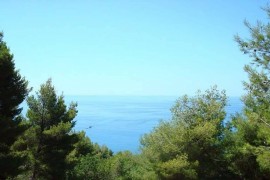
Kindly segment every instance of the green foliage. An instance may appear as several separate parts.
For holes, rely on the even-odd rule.
[[[104,146],[99,147],[96,143],[95,146],[96,150],[84,156],[81,156],[72,173],[72,176],[70,176],[70,179],[92,180],[105,180],[103,179],[110,180],[141,180],[145,179],[146,180],[157,179],[157,176],[154,171],[152,165],[146,158],[141,155],[134,155],[128,151],[120,152],[113,156],[108,148]]]
[[[223,174],[228,174],[225,163],[223,160],[223,148],[224,130],[223,121],[226,115],[224,108],[226,104],[226,97],[225,92],[219,92],[214,86],[211,90],[207,90],[204,95],[199,92],[197,96],[190,98],[184,95],[182,98],[178,99],[175,105],[171,110],[172,114],[172,121],[163,121],[150,133],[145,135],[141,140],[143,154],[155,165],[155,169],[161,177],[176,179],[180,178],[191,179],[195,179],[199,177],[201,179],[214,178],[218,178]]]
[[[94,145],[94,149],[93,154],[98,156],[102,158],[110,158],[113,154],[113,153],[107,146],[103,145],[101,146],[96,143]]]
[[[78,133],[72,132],[77,136],[78,140],[74,145],[74,149],[70,152],[67,158],[68,163],[73,166],[74,166],[79,162],[80,158],[81,157],[86,155],[90,153],[91,154],[93,154],[94,150],[94,146],[90,140],[86,135],[84,131],[80,131],[82,132],[76,132]]]
[[[21,111],[23,110],[19,106],[23,101],[27,95],[29,91],[27,88],[27,81],[20,75],[18,70],[15,70],[15,66],[13,56],[10,51],[6,44],[3,40],[3,33],[0,32],[0,179],[8,178],[6,177],[10,176],[14,176],[19,173],[18,168],[23,162],[24,158],[20,156],[17,152],[11,150],[11,147],[16,140],[19,135],[23,133],[26,128],[22,122]]]
[[[157,179],[157,176],[153,168],[151,163],[144,157],[141,155],[133,155],[131,152],[127,151],[123,151],[125,152],[120,152],[111,158],[111,163],[112,171],[111,169],[112,174],[115,178],[113,179],[122,180],[152,180]]]
[[[178,178],[195,179],[197,178],[197,174],[194,168],[198,166],[198,163],[190,164],[192,163],[188,162],[188,158],[187,155],[183,155],[179,156],[177,155],[174,159],[166,161],[167,162],[161,163],[159,164],[159,168],[163,177],[168,178],[172,177],[172,175],[176,175],[175,178]]]
[[[244,82],[244,86],[248,93],[242,98],[245,105],[242,115],[235,116],[232,122],[232,126],[236,131],[232,136],[235,148],[233,148],[230,156],[231,164],[231,169],[237,173],[242,179],[264,179],[270,177],[270,165],[269,161],[270,147],[270,93],[269,89],[270,85],[270,64],[269,66],[270,58],[270,24],[265,24],[258,22],[256,26],[252,26],[246,21],[245,24],[249,30],[251,38],[249,40],[245,40],[236,35],[236,40],[240,46],[240,50],[252,58],[250,65],[246,65],[244,69],[247,73],[249,77],[249,82]],[[264,10],[270,15],[270,8],[268,7]]]
[[[86,151],[82,151],[81,152],[77,158],[76,164],[75,167],[70,173],[69,179],[77,179],[86,180],[91,179],[95,180],[102,179],[113,179],[113,177],[111,171],[111,165],[109,160],[112,156],[112,151],[105,146],[100,146],[97,144],[89,144],[90,141],[88,141],[86,146],[83,147],[92,147]],[[78,143],[83,143],[84,145],[83,141],[79,141]],[[83,139],[87,140],[89,138],[85,138]],[[85,148],[81,148],[83,149],[85,150]]]
[[[80,136],[71,131],[75,124],[73,120],[75,117],[77,112],[75,103],[70,104],[69,108],[66,107],[63,95],[57,97],[55,90],[49,79],[45,84],[41,85],[39,92],[37,92],[36,96],[30,96],[27,100],[29,108],[27,115],[29,121],[30,127],[20,139],[20,143],[16,145],[17,147],[26,146],[26,153],[28,157],[28,163],[23,167],[27,174],[30,175],[32,179],[65,179],[67,170],[71,168],[71,160],[68,158],[71,152],[75,149],[76,145],[78,149],[80,149],[77,143]]]
[[[105,179],[108,180],[113,179],[113,177],[111,173],[111,167],[108,160],[105,158],[100,157],[102,156],[89,154],[88,155],[81,157],[75,168],[75,179],[88,180],[101,180]]]

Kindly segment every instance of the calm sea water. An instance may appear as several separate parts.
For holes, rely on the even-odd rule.
[[[174,104],[177,98],[178,97],[155,97],[157,96],[149,97],[131,97],[109,96],[66,96],[66,102],[74,101],[78,103],[78,114],[76,118],[76,123],[75,130],[84,130],[90,138],[92,142],[96,142],[101,145],[106,145],[115,152],[125,150],[129,150],[135,153],[139,151],[139,140],[142,135],[149,132],[158,124],[161,119],[166,120],[171,118],[170,109]],[[236,112],[240,111],[243,105],[239,98],[235,97],[229,99],[229,104],[226,109],[227,113],[227,117]]]
[[[78,114],[75,119],[76,123],[75,130],[84,130],[92,142],[96,142],[101,145],[105,145],[115,152],[126,150],[129,150],[135,153],[139,152],[140,138],[143,134],[148,133],[158,124],[160,120],[169,120],[171,117],[170,109],[174,104],[177,98],[177,97],[166,96],[162,97],[154,96],[132,96],[134,97],[125,96],[66,96],[65,100],[68,105],[71,101],[78,102]],[[227,120],[233,114],[240,111],[243,105],[239,97],[230,97],[228,105],[226,108],[227,116]],[[25,114],[27,109],[26,103],[23,103],[24,111],[23,109],[23,114]]]

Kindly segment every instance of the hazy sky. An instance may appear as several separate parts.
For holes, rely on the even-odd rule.
[[[266,20],[266,14],[260,9],[267,4],[266,0],[155,0],[80,0],[76,1],[72,0],[16,0],[0,0],[0,28],[4,33],[4,38],[14,55],[16,66],[36,91],[50,76],[59,93],[63,91],[65,95],[168,95],[179,96],[185,94],[192,94],[199,89],[204,90],[215,84],[221,89],[226,89],[228,96],[240,96],[243,92],[242,80],[248,79],[243,71],[243,65],[250,62],[249,57],[242,54],[233,38],[237,33],[243,37],[248,37],[248,32],[243,23],[244,18],[255,24],[256,20]]]

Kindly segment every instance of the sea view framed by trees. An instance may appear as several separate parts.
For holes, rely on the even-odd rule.
[[[8,2],[0,2],[0,11],[4,6],[13,7],[18,11],[8,18],[5,13],[11,15],[7,10],[0,12],[0,26],[3,30],[0,34],[0,179],[15,180],[136,180],[187,179],[270,179],[270,7],[267,0],[261,4],[249,1],[223,2],[222,6],[209,1],[197,7],[195,3],[179,2],[146,1],[130,2],[84,2],[80,5],[69,2],[37,2],[31,1],[21,6]],[[223,33],[235,26],[233,19],[215,24],[219,18],[226,20],[224,13],[233,12],[227,16],[238,18],[246,13],[248,17],[252,16],[257,22],[242,19],[241,24],[246,32],[237,31],[232,34],[228,47],[226,37],[220,37],[218,32]],[[19,16],[25,18],[30,17],[32,25],[13,30],[9,33],[8,28],[19,26],[8,24],[9,18],[12,23]],[[238,66],[237,59],[225,61],[229,57],[231,45],[245,60],[243,66],[235,72],[234,66]],[[255,9],[255,5],[265,17],[241,10],[236,13],[236,7],[229,11],[230,3],[234,6]],[[239,78],[237,73],[244,74],[241,84],[243,90],[238,90],[234,80]],[[31,31],[36,33],[25,35],[30,41],[24,41],[25,37],[15,36],[18,31]],[[201,40],[205,40],[208,45],[201,50]],[[40,59],[25,60],[38,54]],[[187,33],[179,39],[175,35],[179,33]],[[72,25],[80,29],[74,34]],[[52,9],[53,16],[44,12]],[[214,17],[209,15],[221,11]],[[215,53],[219,47],[225,48]],[[44,80],[40,85],[36,86],[40,80]],[[92,57],[93,61],[83,58]],[[199,31],[205,35],[193,33]],[[45,31],[49,34],[37,34]],[[45,60],[50,57],[55,61]],[[65,96],[66,87],[69,95]],[[205,56],[211,59],[204,61]],[[195,89],[199,84],[202,88]],[[190,37],[190,42],[184,38]],[[30,46],[32,51],[26,51]],[[93,17],[99,13],[100,17]],[[79,96],[70,96],[74,93]],[[180,94],[174,94],[179,90]]]

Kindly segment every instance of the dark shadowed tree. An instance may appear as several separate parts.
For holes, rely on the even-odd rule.
[[[28,93],[27,85],[27,81],[20,75],[18,70],[15,69],[15,66],[13,56],[10,51],[6,44],[3,40],[3,33],[0,32],[0,179],[3,179],[9,176],[15,176],[18,172],[18,166],[23,162],[23,158],[16,154],[16,152],[11,151],[11,147],[16,140],[19,135],[22,134],[26,127],[21,124],[23,118],[20,116],[22,109],[19,105],[23,102],[26,97]]]

